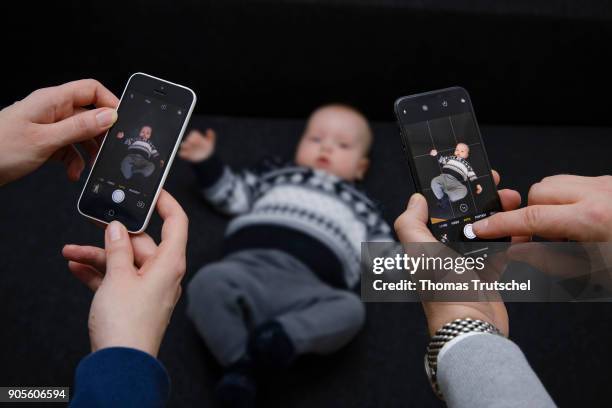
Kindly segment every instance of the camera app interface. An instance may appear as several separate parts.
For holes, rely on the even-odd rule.
[[[183,108],[169,104],[153,97],[128,90],[124,96],[118,111],[118,119],[109,132],[81,200],[81,206],[88,214],[107,221],[116,219],[132,226],[142,224],[148,212],[150,204],[162,176],[183,124],[186,113]]]
[[[403,121],[405,142],[409,145],[409,150],[416,169],[416,178],[428,203],[430,219],[434,235],[442,242],[476,239],[475,235],[471,229],[471,224],[477,220],[493,214],[499,210],[499,203],[497,193],[482,143],[469,102],[465,98],[447,99],[442,98],[414,107],[420,111],[417,122]],[[411,113],[403,110],[405,117]]]

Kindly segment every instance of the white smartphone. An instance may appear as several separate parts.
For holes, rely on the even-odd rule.
[[[145,230],[152,214],[158,197],[167,176],[196,103],[196,95],[191,89],[144,73],[135,73],[130,77],[119,102],[117,122],[108,130],[78,201],[77,207],[80,214],[103,223],[109,223],[114,220],[122,222],[131,233],[139,233]]]

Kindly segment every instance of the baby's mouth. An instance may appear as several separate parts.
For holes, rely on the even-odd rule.
[[[330,163],[329,159],[325,157],[320,157],[316,160],[316,164],[321,167],[327,167]]]

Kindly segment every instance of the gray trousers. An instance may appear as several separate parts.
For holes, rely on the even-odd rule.
[[[455,202],[461,200],[466,196],[468,191],[466,186],[463,183],[452,176],[447,174],[442,174],[431,179],[431,189],[438,200],[442,199],[445,193],[447,194],[451,202]]]
[[[212,353],[222,365],[227,366],[237,361],[244,355],[250,331],[260,324],[273,319],[280,323],[290,338],[298,354],[309,353],[325,354],[334,352],[349,342],[363,326],[365,318],[365,309],[359,297],[352,292],[333,288],[320,281],[303,263],[282,251],[261,249],[243,251],[232,254],[218,262],[207,265],[199,270],[188,286],[188,301],[187,312]]]
[[[123,175],[126,179],[130,179],[133,175],[138,173],[143,175],[144,177],[148,177],[155,171],[155,166],[152,162],[137,154],[132,154],[127,155],[121,162],[121,170]]]

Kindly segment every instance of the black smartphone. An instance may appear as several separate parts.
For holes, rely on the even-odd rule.
[[[118,121],[108,130],[80,196],[77,207],[80,214],[103,223],[109,223],[114,220],[122,222],[131,233],[139,233],[145,230],[193,110],[196,102],[196,95],[191,89],[144,73],[135,73],[130,77],[121,97],[118,109]]]
[[[442,242],[465,242],[480,241],[472,230],[472,223],[502,210],[501,204],[491,172],[491,168],[479,129],[468,92],[459,86],[445,89],[402,97],[395,102],[395,112],[399,125],[405,152],[410,165],[412,177],[417,191],[424,195],[427,201],[429,210],[429,227],[435,237]]]

